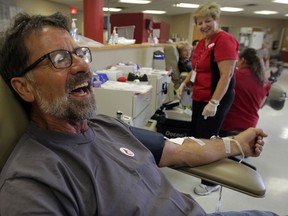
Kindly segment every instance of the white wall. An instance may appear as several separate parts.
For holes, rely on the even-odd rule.
[[[83,11],[78,11],[77,15],[70,15],[70,7],[69,7],[65,5],[52,2],[45,0],[17,0],[17,7],[21,8],[26,12],[30,14],[36,14],[49,15],[59,11],[71,18],[77,18],[77,22],[78,32],[83,35]]]
[[[220,19],[220,24],[223,26],[229,27],[233,33],[237,34],[237,30],[241,27],[250,27],[263,28],[270,29],[273,35],[272,40],[280,40],[283,27],[288,27],[288,20],[271,19],[267,18],[267,19],[252,17],[247,17],[234,15],[230,16],[226,16],[222,15]],[[188,13],[186,14],[172,16],[162,15],[157,15],[153,16],[154,22],[158,22],[163,21],[170,24],[170,34],[175,33],[182,39],[187,40],[191,42],[193,38],[192,39],[194,23],[193,17],[193,13]],[[37,13],[47,15],[59,11],[70,16],[70,8],[62,4],[55,3],[45,0],[17,0],[17,6],[23,8],[27,12],[33,14]],[[83,11],[78,11],[78,15],[72,17],[78,19],[77,23],[78,25],[79,33],[83,34]]]
[[[108,68],[119,63],[127,63],[130,61],[137,64],[141,67],[153,67],[153,52],[159,50],[163,51],[163,46],[159,45],[160,46],[146,45],[128,45],[126,46],[107,46],[99,48],[91,48],[92,54],[92,59],[91,68],[99,70]]]
[[[288,20],[271,19],[267,18],[247,17],[234,15],[232,16],[220,16],[220,25],[230,28],[233,34],[237,34],[240,30],[241,27],[249,27],[265,29],[272,33],[272,40],[280,40],[282,30],[284,27],[288,27]],[[189,14],[175,15],[170,23],[171,27],[170,32],[172,33],[176,33],[182,38],[190,40],[190,36],[193,31],[194,26],[193,13]]]

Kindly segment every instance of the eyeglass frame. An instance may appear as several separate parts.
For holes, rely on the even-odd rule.
[[[88,51],[90,55],[90,57],[89,62],[86,63],[91,63],[92,61],[92,57],[91,50],[87,47],[78,47],[71,51],[63,49],[60,49],[54,50],[50,52],[45,54],[39,58],[23,70],[21,73],[22,76],[26,74],[26,73],[34,68],[44,60],[47,58],[48,58],[51,63],[52,64],[54,68],[59,69],[70,68],[73,63],[73,59],[72,54],[74,54],[78,57],[82,59],[84,59],[77,55],[76,51],[79,49],[86,48]],[[69,66],[65,67],[57,68],[52,61],[50,57],[50,54],[57,51],[64,51],[68,52],[71,59],[71,62]]]

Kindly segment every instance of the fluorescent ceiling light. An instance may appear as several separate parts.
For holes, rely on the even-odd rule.
[[[162,14],[166,13],[166,11],[162,11],[152,10],[145,10],[141,12],[144,12],[142,13],[153,14]]]
[[[147,4],[151,2],[152,1],[144,0],[119,0],[120,3],[125,3],[140,4]]]
[[[111,12],[118,12],[122,10],[121,8],[111,8],[103,7],[103,11],[106,12],[110,11]]]
[[[277,3],[288,4],[288,0],[273,0],[274,3]]]
[[[288,17],[288,14],[286,14],[284,15]]]
[[[255,14],[269,15],[273,14],[277,14],[279,12],[273,11],[261,10],[263,11],[254,11]]]
[[[198,8],[199,6],[199,4],[195,4],[183,3],[180,3],[172,5],[175,7],[190,8]]]
[[[222,6],[221,11],[230,12],[238,12],[243,11],[243,8],[229,7],[223,7]]]

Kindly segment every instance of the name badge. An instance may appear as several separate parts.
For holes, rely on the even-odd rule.
[[[215,44],[216,43],[212,43],[208,45],[208,48],[210,48],[214,46]]]
[[[196,79],[197,73],[195,70],[192,70],[192,75],[190,80],[193,84],[194,83]]]

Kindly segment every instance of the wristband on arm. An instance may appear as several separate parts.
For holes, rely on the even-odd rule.
[[[236,144],[242,155],[242,159],[238,162],[241,163],[245,157],[245,155],[242,148],[240,143],[233,137],[232,138],[228,137],[223,137],[222,139],[225,147],[225,151],[227,154],[231,153],[231,141]]]
[[[241,152],[242,158],[239,162],[240,163],[242,162],[245,157],[245,155],[242,148],[240,143],[233,137],[235,136],[229,137],[225,137],[221,138],[217,136],[213,136],[209,139],[215,139],[219,138],[222,139],[222,140],[224,144],[225,152],[228,154],[232,153],[231,152],[231,142],[235,143],[237,146],[240,152]]]
[[[217,106],[220,104],[219,100],[211,99],[209,102],[214,105]]]

